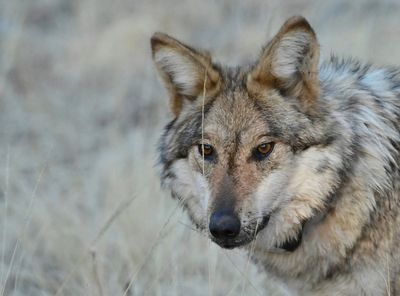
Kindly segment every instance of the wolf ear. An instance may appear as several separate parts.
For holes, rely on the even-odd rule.
[[[261,91],[267,87],[277,89],[286,95],[294,96],[303,101],[306,106],[310,106],[318,95],[319,91],[318,66],[319,62],[319,46],[315,33],[306,19],[300,16],[294,16],[286,21],[277,34],[267,45],[264,49],[258,62],[248,76],[247,87],[252,90]]]
[[[160,75],[170,95],[170,105],[174,115],[178,116],[181,110],[185,100],[194,101],[203,93],[205,87],[207,96],[211,95],[218,87],[220,83],[220,74],[213,66],[210,55],[207,53],[196,50],[163,33],[155,33],[151,39],[151,44],[153,59]]]

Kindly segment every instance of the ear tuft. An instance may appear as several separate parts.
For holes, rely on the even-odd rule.
[[[158,66],[164,73],[168,74],[170,81],[174,86],[179,93],[184,96],[192,97],[196,96],[197,92],[197,84],[202,78],[197,76],[202,75],[194,63],[192,62],[190,58],[180,54],[173,50],[166,48],[162,48],[155,53],[154,57],[154,61]]]
[[[309,45],[312,41],[309,34],[307,32],[298,31],[288,34],[281,39],[278,47],[276,48],[275,57],[272,61],[271,68],[275,76],[284,79],[289,79],[298,72],[301,72],[303,65],[305,56],[309,50]]]
[[[220,76],[218,72],[213,65],[209,54],[192,48],[163,33],[155,33],[151,39],[151,43],[153,58],[162,79],[170,94],[171,108],[174,115],[178,116],[186,99],[193,102],[202,92],[205,85],[208,94],[215,92],[219,84]]]
[[[315,100],[319,92],[318,70],[319,58],[319,45],[315,33],[306,19],[300,16],[296,16],[287,20],[273,39],[267,45],[263,51],[259,60],[253,70],[249,75],[248,86],[260,89],[267,87],[276,88],[289,95],[295,96],[304,101],[308,104]]]

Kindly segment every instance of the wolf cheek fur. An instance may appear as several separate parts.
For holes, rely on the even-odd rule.
[[[399,210],[400,178],[399,174],[400,120],[400,73],[397,69],[375,67],[352,60],[341,60],[334,57],[320,65],[317,37],[309,24],[303,17],[293,17],[286,22],[277,34],[264,48],[257,62],[247,67],[229,68],[213,63],[209,53],[194,49],[162,33],[155,33],[151,40],[154,61],[168,92],[174,120],[167,126],[160,142],[162,181],[182,203],[194,223],[219,245],[228,248],[253,246],[254,259],[262,265],[267,273],[274,274],[300,295],[394,295],[400,290],[400,221]],[[203,153],[207,147],[207,158]]]

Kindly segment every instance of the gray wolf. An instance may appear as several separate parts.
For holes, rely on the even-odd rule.
[[[162,182],[183,205],[194,224],[222,248],[234,248],[241,247],[254,250],[251,258],[268,273],[285,283],[292,295],[400,295],[400,80],[400,69],[363,64],[353,59],[340,59],[334,56],[320,63],[318,38],[309,23],[302,17],[293,17],[286,21],[277,34],[264,47],[258,60],[251,65],[231,68],[213,62],[208,52],[190,47],[165,34],[155,33],[151,39],[153,59],[168,93],[173,119],[166,127],[160,142]]]

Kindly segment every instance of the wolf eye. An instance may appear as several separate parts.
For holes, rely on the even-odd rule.
[[[264,143],[262,144],[257,147],[257,151],[262,154],[269,154],[271,152],[273,147],[273,143]]]
[[[263,143],[257,146],[253,153],[254,157],[258,160],[262,160],[267,157],[269,156],[269,155],[272,151],[274,147],[274,143],[272,142],[268,143]]]
[[[204,153],[204,157],[207,158],[211,157],[213,154],[214,150],[212,146],[208,144],[199,144],[198,146],[198,150],[200,155],[203,156]]]

